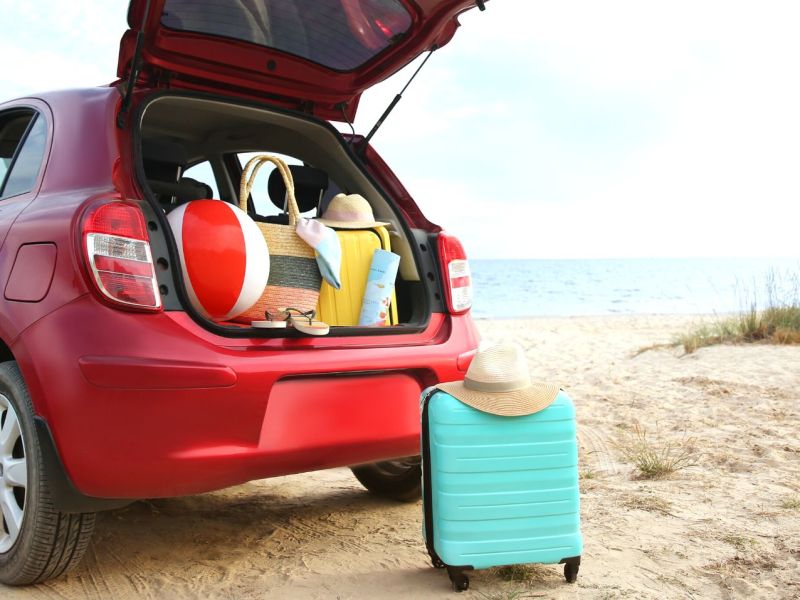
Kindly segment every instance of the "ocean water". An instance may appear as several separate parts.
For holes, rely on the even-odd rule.
[[[740,310],[749,306],[754,297],[761,304],[766,298],[766,285],[771,275],[786,294],[796,291],[795,282],[800,272],[800,258],[754,259],[721,259],[486,260],[469,260],[472,271],[474,299],[472,313],[475,318],[508,318],[534,316],[606,315],[615,314],[679,314],[722,313]]]

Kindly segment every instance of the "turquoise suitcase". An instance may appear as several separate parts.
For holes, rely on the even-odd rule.
[[[444,391],[429,387],[422,395],[422,434],[424,534],[428,551],[435,568],[447,568],[455,591],[467,590],[470,581],[463,571],[506,565],[529,563],[565,564],[564,574],[568,583],[576,582],[582,549],[579,508],[578,461],[574,405],[568,395],[561,391],[549,407],[531,415],[512,417],[492,415],[463,404]]]

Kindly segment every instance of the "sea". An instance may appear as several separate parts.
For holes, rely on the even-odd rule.
[[[514,318],[536,316],[608,315],[623,314],[721,314],[747,309],[755,300],[756,306],[763,306],[771,295],[779,299],[798,300],[798,279],[800,275],[800,258],[709,258],[653,259],[470,260],[473,285],[473,318]]]

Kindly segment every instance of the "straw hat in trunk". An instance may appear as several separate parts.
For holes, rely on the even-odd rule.
[[[375,221],[372,209],[368,201],[362,196],[358,194],[351,194],[347,195],[340,193],[333,197],[321,218],[317,218],[316,220],[330,227],[342,229],[362,229],[390,225],[385,222]]]

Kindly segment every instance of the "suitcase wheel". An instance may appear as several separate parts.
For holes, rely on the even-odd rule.
[[[469,589],[469,579],[467,575],[462,574],[458,577],[451,578],[453,589],[456,592],[460,592],[465,591]]]
[[[469,577],[460,569],[448,568],[448,574],[452,583],[453,590],[456,592],[461,592],[469,589]]]
[[[570,559],[565,562],[564,570],[564,574],[565,578],[568,583],[576,583],[580,564],[580,559]]]

